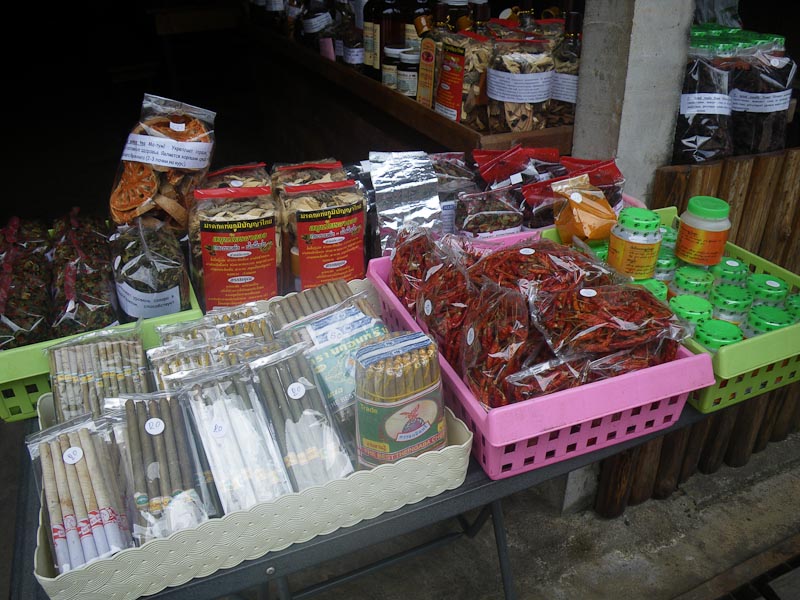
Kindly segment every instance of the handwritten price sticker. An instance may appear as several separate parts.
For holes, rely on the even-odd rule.
[[[63,460],[66,464],[73,465],[80,461],[83,457],[83,452],[82,448],[78,447],[71,447],[63,453]]]
[[[470,328],[467,333],[466,340],[468,345],[472,345],[475,339],[475,333],[474,328]]]
[[[225,436],[227,428],[226,423],[222,422],[216,422],[211,425],[210,432],[212,436],[217,438],[221,438]]]
[[[149,434],[153,436],[162,434],[165,428],[164,422],[159,418],[151,418],[145,422],[145,431]]]
[[[301,398],[305,395],[306,389],[302,383],[298,382],[294,382],[288,386],[287,391],[287,395],[291,398],[296,400]]]

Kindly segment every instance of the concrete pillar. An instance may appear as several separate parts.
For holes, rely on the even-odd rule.
[[[679,103],[690,29],[694,14],[694,0],[587,0],[583,26],[583,45],[573,145],[573,156],[602,159],[615,157],[626,179],[625,192],[648,203],[655,169],[670,162],[675,123]]]
[[[534,493],[542,500],[561,514],[574,514],[590,508],[593,506],[598,485],[599,469],[599,463],[593,463],[559,477],[546,481],[535,488]]]

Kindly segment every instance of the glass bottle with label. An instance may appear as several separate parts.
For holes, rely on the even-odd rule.
[[[397,91],[413,99],[416,98],[418,81],[418,74],[420,58],[419,52],[405,51],[400,54],[400,62],[397,73]]]
[[[566,20],[564,37],[553,52],[554,66],[554,73],[551,92],[550,113],[553,121],[548,124],[552,126],[559,125],[574,125],[575,111],[577,100],[578,76],[581,51],[581,34],[582,14],[573,12],[568,15]]]
[[[300,39],[302,30],[301,23],[301,19],[306,7],[305,0],[286,0],[285,7],[284,33],[288,38],[298,40]]]
[[[468,0],[445,0],[448,7],[449,21],[455,31],[468,31],[472,29],[472,22]]]
[[[404,6],[405,16],[405,32],[404,45],[418,53],[420,45],[421,40],[416,28],[416,20],[419,18],[432,16],[431,3],[427,0],[407,0]]]
[[[420,50],[420,62],[418,74],[417,101],[428,108],[433,108],[435,92],[438,84],[439,70],[442,60],[442,37],[444,33],[450,31],[449,22],[448,6],[442,2],[438,2],[434,7],[432,20],[424,16],[417,19],[415,23],[417,32],[421,39]]]
[[[377,16],[382,0],[369,0],[364,6],[363,40],[364,52],[364,73],[374,79],[380,79],[380,71],[376,71],[374,66],[375,60],[375,46],[376,38],[375,34],[376,30],[379,26]]]
[[[337,62],[343,63],[344,38],[345,32],[354,27],[355,17],[350,0],[336,0],[335,9],[334,49],[335,58]]]
[[[380,72],[384,49],[388,46],[405,48],[404,44],[405,38],[405,21],[399,0],[383,0],[379,16],[380,27],[379,32],[376,29],[376,41],[375,45],[379,52],[374,60],[373,66]]]
[[[471,14],[471,18],[473,23],[472,30],[479,35],[483,35],[488,37],[490,33],[487,26],[491,18],[491,7],[488,0],[470,0],[469,5]]]
[[[344,30],[342,35],[343,45],[343,61],[345,65],[360,72],[364,73],[365,54],[362,30],[358,28],[354,20],[347,29]]]
[[[281,24],[285,18],[284,0],[265,0],[264,9],[264,24],[270,29],[276,31],[281,27]]]

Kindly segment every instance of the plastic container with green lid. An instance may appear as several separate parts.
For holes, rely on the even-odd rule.
[[[729,345],[740,341],[744,338],[743,334],[739,327],[729,322],[716,319],[709,319],[697,325],[694,332],[693,336],[696,341],[710,351],[715,352],[723,346]]]
[[[669,301],[670,309],[686,324],[690,335],[694,330],[695,326],[700,323],[713,317],[713,307],[709,300],[697,296],[689,295],[679,295],[672,297]]]
[[[706,270],[695,266],[684,266],[676,269],[673,280],[669,284],[669,291],[671,295],[677,295],[688,294],[698,296],[707,299],[713,286],[714,280],[714,276]]]
[[[800,321],[800,294],[793,294],[786,297],[784,301],[784,309],[794,318],[796,322]]]
[[[718,264],[711,266],[709,270],[715,277],[715,285],[729,284],[745,288],[747,280],[751,273],[747,265],[743,262],[737,259],[725,255]]]
[[[795,320],[788,311],[774,306],[764,305],[752,306],[748,316],[746,324],[741,326],[745,338],[751,338],[757,335],[771,332],[793,324]]]
[[[670,249],[674,251],[674,249],[677,238],[678,230],[670,226],[662,225],[658,228],[661,233],[662,237],[661,249],[662,251],[666,248]]]
[[[730,207],[728,203],[721,199],[710,196],[695,196],[689,199],[686,210],[681,214],[675,250],[676,256],[687,263],[695,265],[710,266],[719,263],[723,256],[731,224],[729,219]]]
[[[658,299],[663,302],[667,302],[667,297],[668,289],[666,284],[662,281],[653,278],[647,279],[637,280],[632,283],[642,286],[653,294]]]
[[[678,260],[671,249],[662,247],[657,258],[654,278],[664,282],[670,282],[674,277],[675,271],[678,267]]]
[[[716,285],[711,291],[710,298],[713,308],[713,318],[723,320],[734,324],[738,326],[746,321],[748,312],[753,302],[753,297],[751,293],[744,288],[729,284]]]
[[[763,273],[751,275],[746,282],[746,286],[753,296],[753,306],[764,305],[777,307],[781,306],[789,291],[788,284],[782,279],[773,275]]]
[[[656,261],[661,243],[660,216],[653,211],[644,208],[634,207],[625,207],[620,213],[616,224],[610,234],[607,263],[619,272],[629,276],[636,280],[652,278],[654,274]]]

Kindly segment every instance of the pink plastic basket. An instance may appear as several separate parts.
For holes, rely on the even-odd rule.
[[[487,411],[444,359],[440,357],[445,401],[457,417],[464,421],[474,434],[473,453],[491,479],[501,479],[583,454],[668,427],[677,421],[691,391],[711,385],[715,382],[710,356],[706,353],[695,355],[681,346],[677,358],[672,362],[526,401]],[[420,327],[387,285],[392,264],[388,257],[370,260],[367,276],[376,289],[382,306],[383,319],[390,328],[420,331]]]

